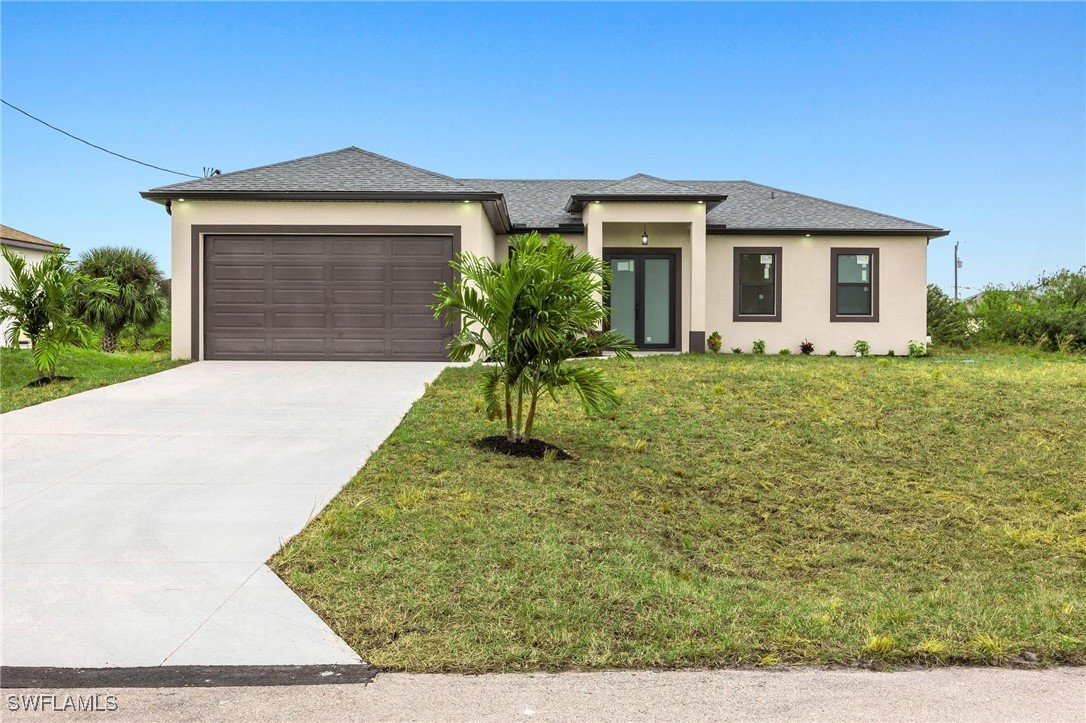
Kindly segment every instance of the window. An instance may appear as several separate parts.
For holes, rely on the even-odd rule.
[[[767,247],[761,248],[739,247],[734,249],[734,260],[733,321],[762,321],[779,322],[781,318],[781,247]]]
[[[838,322],[850,321],[865,322],[877,322],[879,311],[878,284],[878,249],[866,248],[831,248],[831,321]]]

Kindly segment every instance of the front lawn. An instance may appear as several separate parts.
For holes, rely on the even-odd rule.
[[[501,430],[480,415],[474,368],[448,368],[339,496],[271,561],[275,569],[330,626],[372,664],[391,671],[493,671],[872,662],[876,666],[915,663],[1086,663],[1086,360],[1024,355],[962,354],[932,359],[761,357],[729,354],[598,361],[613,373],[625,404],[608,419],[584,420],[573,402],[541,407],[537,435],[572,452],[575,461],[513,459],[478,450],[469,441]]]
[[[88,349],[78,349],[65,352],[57,368],[57,375],[74,377],[69,381],[59,381],[45,386],[26,388],[27,384],[38,378],[29,350],[0,348],[0,412],[6,412],[95,388],[105,386],[154,373],[186,363],[185,361],[170,361],[168,353],[145,352],[108,354]]]

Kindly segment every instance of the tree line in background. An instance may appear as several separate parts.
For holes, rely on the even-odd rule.
[[[169,286],[151,253],[130,247],[100,247],[84,253],[76,263],[58,248],[34,265],[6,247],[1,251],[11,269],[11,287],[0,289],[0,319],[8,323],[4,340],[6,346],[17,347],[22,339],[28,339],[40,383],[56,379],[56,365],[64,348],[99,345],[103,352],[140,349],[145,336],[161,334],[168,348]]]
[[[1033,283],[1004,287],[988,286],[981,293],[963,301],[955,301],[935,285],[929,285],[927,299],[927,318],[928,332],[934,343],[963,347],[975,344],[1013,344],[1031,346],[1039,350],[1069,353],[1086,353],[1086,265],[1076,272],[1064,269],[1051,274],[1043,274]]]

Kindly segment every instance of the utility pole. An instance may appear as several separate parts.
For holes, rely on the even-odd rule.
[[[958,271],[963,265],[958,255],[958,242],[956,239],[954,247],[954,297],[956,301],[959,300]]]

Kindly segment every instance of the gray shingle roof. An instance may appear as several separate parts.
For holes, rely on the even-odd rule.
[[[671,181],[640,173],[620,180],[599,180],[456,179],[353,147],[290,161],[152,189],[147,195],[160,198],[190,192],[214,194],[247,193],[389,193],[439,194],[502,193],[514,228],[553,228],[581,224],[581,214],[565,210],[572,196],[606,195],[727,195],[727,201],[707,210],[707,224],[733,231],[809,230],[946,232],[933,226],[746,181]]]
[[[36,248],[45,251],[50,251],[57,248],[67,251],[67,247],[41,238],[5,225],[0,225],[0,244],[17,246],[27,248]]]
[[[726,224],[729,229],[863,230],[895,230],[940,231],[937,227],[818,198],[747,181],[679,181],[678,183],[708,192],[716,192],[728,195],[728,200],[708,213],[707,223],[711,225]]]
[[[156,188],[152,192],[171,191],[190,192],[243,192],[247,191],[318,192],[326,191],[345,192],[476,192],[483,189],[471,188],[464,182],[392,159],[353,146],[344,149],[279,163]]]

